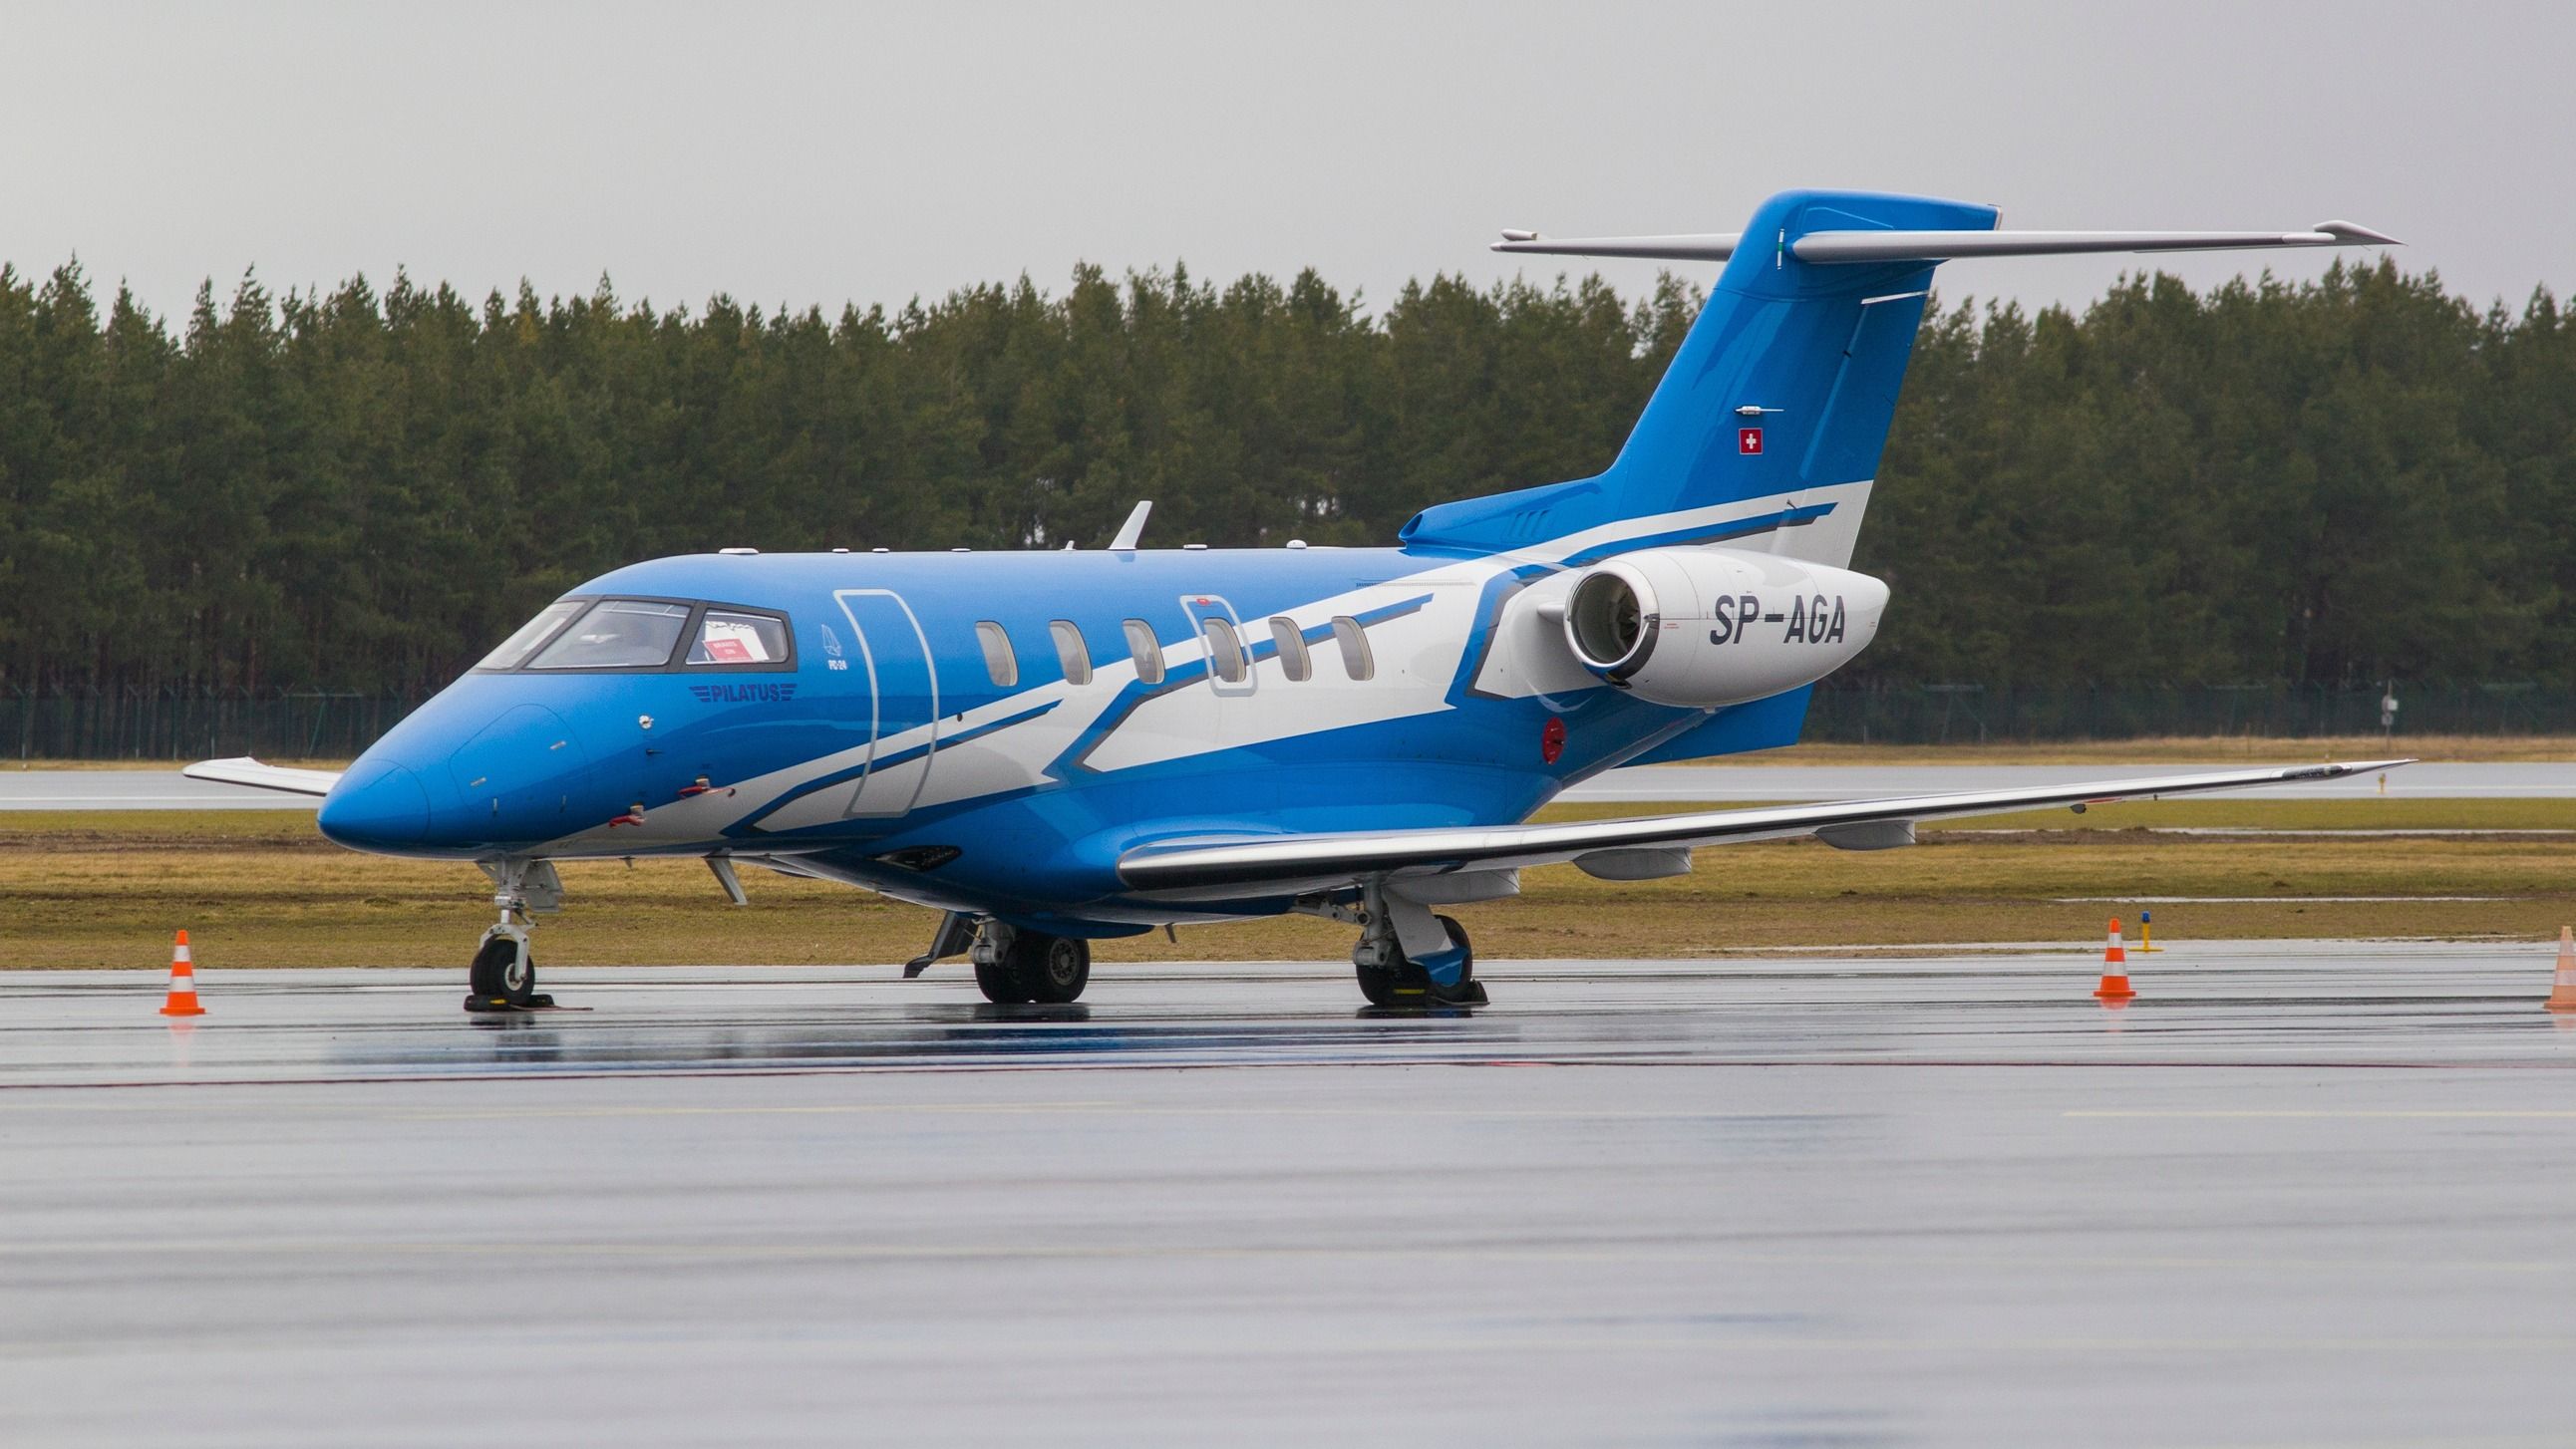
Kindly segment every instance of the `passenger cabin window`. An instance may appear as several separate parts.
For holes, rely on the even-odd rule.
[[[981,621],[975,626],[989,676],[996,687],[1007,688],[1016,686],[1018,674],[1015,655],[1007,633],[1001,624],[991,621]]]
[[[1234,625],[1227,619],[1212,616],[1202,620],[1202,629],[1212,674],[1225,683],[1241,683],[1248,674],[1244,649]]]
[[[1079,686],[1088,684],[1092,676],[1092,668],[1086,642],[1077,625],[1068,620],[1055,620],[1049,627],[1064,678],[1068,684]]]
[[[1138,682],[1149,685],[1162,683],[1165,677],[1163,657],[1153,627],[1139,618],[1124,621],[1123,629],[1135,664]]]
[[[613,599],[596,602],[531,660],[526,668],[537,670],[621,669],[659,669],[669,665],[691,611],[688,605]]]
[[[564,623],[590,606],[590,600],[562,600],[550,605],[481,660],[475,667],[482,670],[507,670],[519,666]]]
[[[685,662],[694,667],[751,666],[777,665],[786,661],[789,652],[787,626],[778,617],[712,609],[706,612]]]
[[[1374,669],[1370,647],[1363,628],[1353,617],[1337,616],[1332,621],[1332,628],[1339,645],[1346,674],[1354,681],[1364,681],[1373,677]]]
[[[1311,660],[1302,632],[1292,619],[1275,617],[1269,620],[1269,626],[1284,676],[1289,681],[1300,683],[1311,676]]]

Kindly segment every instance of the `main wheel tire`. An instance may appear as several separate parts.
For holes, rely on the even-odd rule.
[[[1006,952],[1002,961],[992,965],[976,962],[974,968],[976,985],[989,1002],[1008,1005],[1024,1004],[1032,1000],[1032,989],[1020,967],[1015,941],[1013,950]]]
[[[1030,999],[1043,1004],[1067,1004],[1079,999],[1087,985],[1090,963],[1088,943],[1082,939],[1025,932],[1014,941],[1010,954],[1015,958],[1019,976],[1030,992]]]
[[[1460,988],[1473,979],[1474,955],[1470,938],[1461,923],[1454,918],[1444,915],[1434,917],[1444,928],[1450,939],[1463,954],[1458,981]]]
[[[1444,915],[1435,917],[1455,945],[1465,954],[1457,984],[1445,988],[1432,984],[1425,969],[1398,951],[1396,964],[1381,967],[1355,966],[1356,978],[1364,996],[1372,1006],[1417,1008],[1436,1003],[1482,1004],[1481,993],[1470,990],[1473,979],[1473,949],[1466,930],[1456,919]]]
[[[1460,1006],[1481,1006],[1489,1004],[1489,996],[1474,977],[1474,955],[1471,941],[1464,927],[1455,918],[1440,916],[1436,917],[1462,955],[1457,980],[1449,986],[1430,985],[1429,992],[1431,999],[1443,1005]]]
[[[1355,966],[1355,974],[1362,993],[1370,1005],[1377,1008],[1418,1007],[1424,1003],[1425,993],[1420,970],[1407,962],[1392,967]]]
[[[502,1001],[514,1006],[531,1006],[535,997],[535,970],[532,953],[524,952],[519,942],[508,936],[496,935],[485,939],[469,967],[469,990],[474,997],[486,1001]]]

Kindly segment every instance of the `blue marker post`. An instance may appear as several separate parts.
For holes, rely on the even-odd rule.
[[[2139,949],[2142,954],[2159,950],[2152,942],[2152,911],[2142,909],[2140,913],[2141,935],[2141,943]]]

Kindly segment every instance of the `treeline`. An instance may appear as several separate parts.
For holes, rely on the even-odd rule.
[[[277,296],[248,280],[223,304],[207,289],[176,327],[63,267],[41,280],[0,268],[0,690],[430,689],[559,592],[621,561],[719,546],[905,548],[1099,545],[1139,496],[1156,499],[1155,542],[1383,544],[1424,503],[1591,473],[1610,460],[1697,307],[1697,294],[1671,279],[1630,301],[1597,280],[1481,289],[1441,276],[1370,308],[1312,275],[1208,285],[1181,269],[1114,280],[1087,268],[1058,296],[1021,281],[891,310],[650,309],[615,297],[470,299],[407,280]],[[2240,282],[2200,296],[2168,278],[2127,280],[2080,315],[1964,305],[1939,312],[1921,337],[1857,564],[1897,586],[1887,631],[1851,674],[1877,684],[2573,679],[2566,598],[2576,541],[2576,337],[2546,293],[2519,314],[2483,311],[2385,263],[2298,286]]]

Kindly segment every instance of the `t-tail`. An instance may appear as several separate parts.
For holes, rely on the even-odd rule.
[[[1597,547],[1725,542],[1838,568],[1848,565],[1938,263],[1977,256],[2393,244],[2393,238],[2339,221],[2301,232],[2002,232],[1992,206],[1908,195],[1805,190],[1770,197],[1739,234],[1560,240],[1511,231],[1495,250],[1681,261],[1724,260],[1724,270],[1617,458],[1598,476],[1431,507],[1409,520],[1400,537],[1409,546],[1483,553],[1524,550],[1555,540],[1583,539]]]

